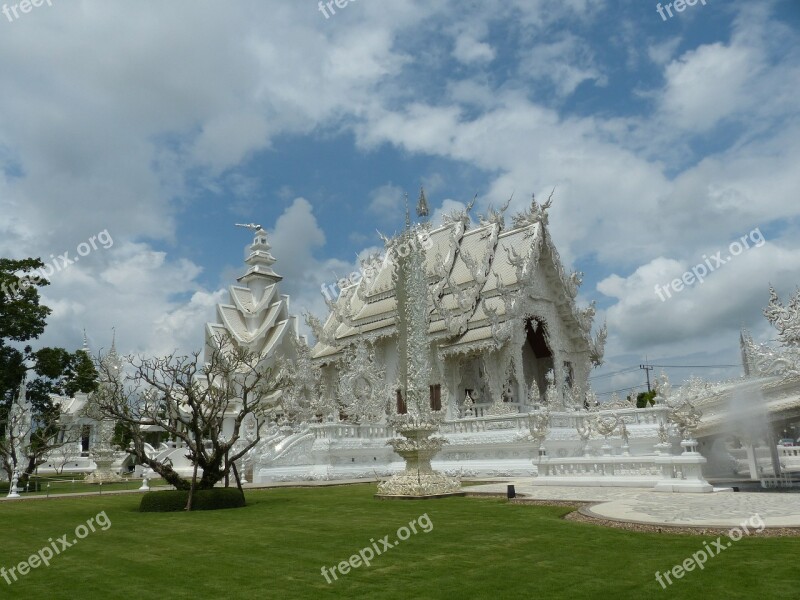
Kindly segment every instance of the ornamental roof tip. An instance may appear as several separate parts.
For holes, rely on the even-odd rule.
[[[426,196],[424,191],[424,187],[420,185],[420,192],[418,200],[417,209],[416,207],[417,216],[421,218],[429,216],[429,209]]]

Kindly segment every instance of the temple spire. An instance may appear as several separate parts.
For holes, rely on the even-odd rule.
[[[406,230],[409,230],[411,227],[410,213],[409,206],[408,197],[408,193],[406,193],[405,196],[405,204],[406,226]]]
[[[426,197],[423,186],[420,186],[420,192],[418,200],[417,209],[416,207],[417,216],[421,218],[428,217],[429,215],[429,209]]]
[[[246,249],[246,254],[245,263],[247,266],[247,271],[242,277],[238,278],[239,282],[249,286],[249,283],[258,280],[263,280],[261,284],[269,284],[282,280],[282,277],[275,272],[272,267],[276,261],[275,257],[270,252],[271,246],[267,238],[267,231],[257,224],[236,224],[236,226],[249,229],[254,232],[254,238],[252,243]],[[259,289],[259,293],[264,290]]]

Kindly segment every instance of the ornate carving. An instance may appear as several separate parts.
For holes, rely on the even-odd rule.
[[[788,306],[784,307],[779,298],[774,288],[770,285],[769,289],[770,299],[768,305],[764,310],[764,314],[767,319],[778,331],[778,335],[781,342],[787,347],[800,347],[800,288],[796,291],[794,296],[791,298]]]
[[[605,438],[607,443],[608,437],[612,435],[619,425],[620,420],[618,415],[614,413],[610,415],[606,414],[604,415],[596,414],[592,422],[592,428]]]
[[[596,313],[596,302],[592,301],[588,307],[582,310],[578,311],[578,321],[579,325],[585,334],[588,334],[591,330],[594,317]]]
[[[545,410],[533,412],[528,415],[529,434],[528,439],[534,442],[539,450],[544,450],[544,442],[550,430],[550,411],[546,409]]]
[[[551,369],[547,371],[545,377],[546,383],[545,400],[547,407],[551,410],[559,410],[563,408],[563,399],[562,390],[559,390],[556,384],[554,371]]]
[[[452,210],[450,213],[443,215],[443,223],[446,225],[457,224],[461,224],[464,230],[468,229],[471,220],[469,216],[477,198],[477,194],[470,203],[466,207],[464,210]]]
[[[672,422],[678,427],[684,440],[691,440],[700,422],[702,414],[689,400],[685,398],[671,406],[668,418]]]
[[[372,423],[380,421],[384,417],[390,396],[385,376],[385,368],[379,365],[375,359],[374,349],[361,339],[345,352],[344,366],[341,372],[338,389],[338,399],[349,419],[356,423]]]
[[[474,403],[472,398],[469,393],[467,393],[464,400],[463,405],[463,416],[466,418],[470,418],[474,416]]]
[[[280,402],[285,415],[295,422],[299,423],[308,421],[319,414],[326,415],[332,412],[335,407],[332,399],[327,394],[322,383],[322,375],[320,367],[314,364],[310,356],[310,348],[301,340],[293,337],[293,346],[296,359],[284,365],[282,373],[287,386],[283,389]]]
[[[596,366],[601,366],[604,361],[604,350],[608,332],[606,323],[604,322],[603,326],[597,331],[594,338],[590,341],[589,348],[589,357],[592,363]]]
[[[504,229],[505,223],[504,215],[510,204],[513,198],[513,193],[508,201],[498,210],[494,210],[490,204],[486,215],[479,215],[479,222],[481,226],[493,225],[497,225],[499,230]]]
[[[526,210],[513,216],[512,219],[514,227],[519,228],[524,227],[541,222],[546,225],[548,221],[548,217],[547,212],[552,204],[553,189],[548,199],[544,204],[539,205],[535,198],[535,194],[532,195],[530,207]]]
[[[750,376],[760,376],[764,377],[777,376],[788,378],[800,376],[800,350],[793,347],[787,347],[781,350],[777,350],[765,344],[756,344],[748,332],[743,330],[741,340],[742,352],[747,372]]]

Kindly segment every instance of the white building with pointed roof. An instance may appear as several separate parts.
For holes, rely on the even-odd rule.
[[[534,449],[525,439],[528,413],[544,405],[563,414],[562,427],[571,427],[587,403],[595,404],[587,386],[590,368],[602,362],[605,326],[592,336],[594,307],[579,308],[575,303],[581,275],[565,271],[547,228],[549,201],[542,206],[533,199],[528,209],[514,216],[508,228],[503,210],[491,210],[471,228],[470,208],[447,215],[441,227],[419,222],[410,234],[387,239],[385,255],[364,267],[364,278],[343,290],[336,300],[328,303],[330,312],[324,323],[311,317],[307,320],[318,341],[309,354],[320,371],[322,397],[310,419],[267,440],[255,462],[255,481],[306,478],[364,477],[396,472],[403,464],[386,442],[394,436],[389,417],[408,410],[401,383],[396,258],[411,252],[410,243],[424,248],[425,337],[430,367],[426,386],[430,409],[443,419],[441,430],[449,442],[434,465],[446,471],[493,475],[530,474]],[[650,422],[631,427],[651,448],[659,420],[654,416]],[[565,433],[558,449],[572,456],[575,432]],[[427,200],[421,191],[417,212],[421,217],[427,213]]]
[[[290,314],[290,297],[280,293],[279,285],[283,278],[274,271],[273,266],[276,262],[270,251],[271,247],[267,239],[267,232],[259,226],[247,226],[255,230],[253,242],[246,248],[245,262],[247,269],[244,275],[237,279],[238,285],[230,285],[228,302],[217,306],[217,322],[206,324],[206,357],[222,334],[227,333],[238,344],[260,354],[267,363],[279,356],[293,357],[295,353],[291,340],[298,337],[298,318]]]
[[[502,211],[492,211],[472,230],[467,212],[449,215],[441,227],[420,226],[416,240],[426,247],[426,277],[428,284],[429,338],[433,375],[429,384],[449,419],[459,417],[467,394],[472,398],[478,415],[528,411],[526,407],[537,403],[547,387],[547,372],[553,370],[556,387],[566,393],[565,408],[583,407],[590,368],[602,362],[605,326],[591,337],[594,307],[579,308],[575,302],[581,275],[566,273],[547,229],[547,209],[534,201],[528,211],[514,217],[513,225],[507,229]],[[396,255],[405,251],[392,240],[380,264],[357,284],[343,289],[324,325],[313,324],[318,341],[311,355],[334,372],[346,367],[340,363],[346,348],[363,341],[372,346],[390,384],[397,374],[397,301],[393,280]]]

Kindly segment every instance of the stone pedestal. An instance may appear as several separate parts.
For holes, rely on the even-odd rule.
[[[118,458],[118,452],[112,448],[104,447],[100,447],[92,451],[91,457],[97,468],[85,478],[87,483],[106,483],[123,481],[123,478],[117,473],[113,467]]]
[[[461,484],[457,479],[433,470],[430,462],[447,441],[443,438],[430,436],[438,430],[437,424],[424,423],[401,426],[396,429],[403,437],[393,439],[388,442],[405,461],[405,469],[379,485],[377,497],[422,498],[461,494]]]

